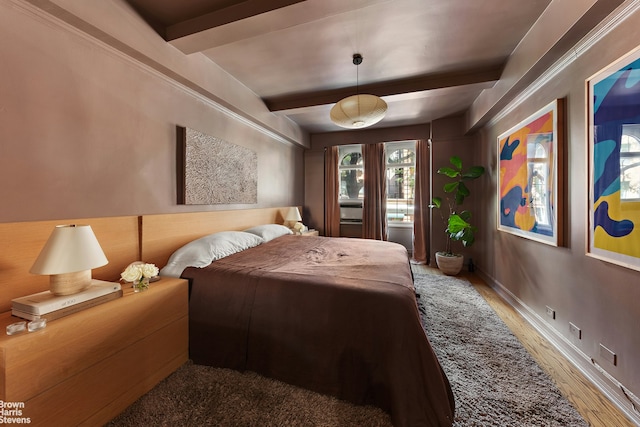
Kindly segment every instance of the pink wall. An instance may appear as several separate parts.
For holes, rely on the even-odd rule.
[[[464,169],[477,164],[486,165],[475,160],[474,155],[477,145],[474,137],[462,134],[464,120],[462,116],[457,116],[438,120],[434,122],[431,153],[432,157],[432,180],[433,196],[445,196],[442,188],[444,184],[451,181],[436,172],[439,168],[445,166],[451,166],[449,159],[453,154],[461,158]],[[432,216],[430,253],[431,265],[436,266],[435,259],[435,252],[446,250],[446,225],[442,220],[440,213],[437,209],[432,209]],[[486,180],[485,176],[476,181],[471,181],[467,183],[471,193],[460,207],[471,212],[472,216],[471,223],[475,226],[479,225],[482,212],[477,205],[478,198],[477,189],[480,185],[479,181]],[[464,248],[461,242],[452,242],[452,250],[457,253],[462,253],[465,257],[465,265],[470,257],[476,262],[481,255],[477,252],[475,244],[469,248]],[[480,232],[476,235],[476,239],[482,239],[482,233]],[[446,209],[442,212],[446,215]]]
[[[640,36],[640,12],[626,17],[625,21],[593,46],[579,51],[579,56],[572,58],[566,68],[538,88],[506,114],[481,130],[479,137],[481,150],[478,151],[478,161],[491,166],[489,179],[485,180],[482,189],[484,206],[482,231],[477,250],[483,254],[478,260],[480,269],[494,283],[505,288],[520,301],[551,330],[600,366],[633,394],[640,395],[640,336],[637,332],[637,326],[640,322],[640,272],[608,263],[586,256],[587,240],[588,173],[587,160],[588,153],[585,82],[590,76],[636,47]],[[497,137],[556,98],[566,98],[566,120],[567,128],[565,184],[566,190],[565,247],[554,247],[496,230]],[[616,367],[601,356],[599,350],[600,342],[619,356]],[[578,340],[569,333],[569,321],[582,328],[582,339]],[[546,305],[556,310],[556,320],[550,319],[546,314]],[[631,407],[623,396],[627,408]]]
[[[0,6],[0,56],[2,60],[0,87],[0,178],[3,184],[0,190],[0,222],[109,216],[278,206],[303,204],[303,141],[292,143],[298,135],[287,128],[275,133],[278,122],[264,124],[258,118],[252,123],[235,117],[211,99],[137,60],[27,5],[23,8],[2,2]],[[189,127],[258,152],[258,204],[250,205],[180,206],[176,204],[176,125]],[[249,90],[248,94],[223,94],[227,100],[250,111],[258,109]],[[165,52],[156,36],[149,48],[157,61],[165,60],[170,67],[174,60],[175,51]],[[133,30],[152,38],[150,29],[142,26]],[[218,81],[212,87],[228,88],[234,84]],[[182,71],[182,75],[197,74],[197,67]],[[108,13],[125,13],[116,8]],[[217,74],[216,79],[223,80],[225,75]],[[202,81],[199,87],[206,87],[208,82]],[[128,14],[120,19],[132,19]]]

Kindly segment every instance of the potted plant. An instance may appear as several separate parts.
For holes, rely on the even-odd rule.
[[[445,233],[447,238],[445,251],[436,252],[436,262],[439,269],[448,275],[456,275],[461,271],[463,264],[463,255],[454,253],[452,249],[452,241],[461,241],[464,247],[470,247],[474,242],[477,228],[470,223],[471,213],[467,210],[459,210],[466,197],[470,195],[470,189],[465,185],[465,181],[477,179],[484,174],[485,168],[481,166],[473,166],[464,172],[461,158],[453,156],[449,159],[452,166],[441,167],[437,170],[438,174],[444,175],[452,180],[443,185],[444,197],[433,197],[430,207],[440,209],[440,215],[446,228]],[[448,216],[445,217],[445,209],[448,209]]]

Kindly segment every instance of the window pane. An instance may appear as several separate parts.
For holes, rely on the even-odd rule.
[[[340,184],[340,200],[344,200],[348,199],[355,200],[362,200],[364,196],[364,167],[362,154],[360,145],[346,145],[339,148],[340,158],[339,164]]]
[[[414,218],[414,195],[415,173],[415,141],[405,141],[396,143],[387,143],[386,147],[388,155],[386,176],[387,180],[387,216],[389,223],[412,223]]]
[[[360,167],[359,169],[341,170],[340,173],[340,199],[363,199],[364,195],[364,170]]]
[[[387,162],[389,165],[394,164],[406,164],[413,165],[415,162],[415,154],[413,150],[405,149],[401,149],[393,150],[388,157],[388,161]]]
[[[361,166],[363,165],[363,161],[361,153],[357,152],[351,152],[342,157],[340,164],[340,166],[355,166],[357,165]]]

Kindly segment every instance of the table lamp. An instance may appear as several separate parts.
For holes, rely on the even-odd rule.
[[[291,207],[288,211],[286,217],[285,216],[286,226],[291,229],[292,229],[297,222],[302,220],[302,218],[299,209],[296,207]]]
[[[73,224],[56,226],[32,267],[29,273],[44,275],[50,275],[50,291],[56,295],[71,295],[79,292],[89,287],[92,282],[91,269],[106,265],[108,261],[97,239],[89,225],[77,225]]]

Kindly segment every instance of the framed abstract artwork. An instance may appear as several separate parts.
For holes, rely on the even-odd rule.
[[[587,255],[640,271],[640,50],[635,50],[587,80],[589,157],[588,242]]]
[[[498,137],[497,161],[498,167],[498,211],[497,226],[499,230],[557,247],[562,244],[562,196],[562,160],[564,132],[564,99],[557,99]]]

